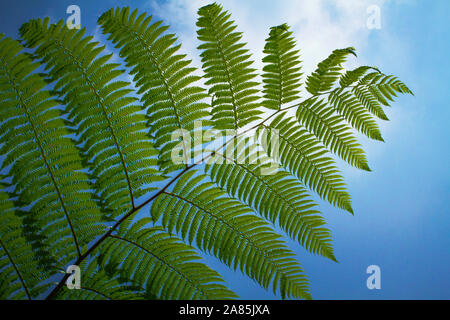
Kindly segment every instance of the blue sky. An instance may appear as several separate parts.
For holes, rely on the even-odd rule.
[[[308,254],[305,250],[290,242],[310,279],[314,299],[450,299],[450,211],[448,202],[450,194],[450,170],[448,165],[450,154],[450,94],[448,82],[450,42],[449,1],[363,0],[246,1],[224,0],[222,4],[231,11],[257,61],[261,59],[261,52],[269,27],[286,22],[290,24],[297,37],[306,73],[312,71],[316,63],[327,56],[334,48],[350,46],[356,47],[359,58],[349,62],[349,66],[365,64],[378,66],[383,72],[399,76],[414,92],[415,96],[400,97],[387,112],[391,121],[381,124],[385,143],[377,143],[361,138],[373,172],[368,173],[342,166],[353,199],[354,217],[321,202],[321,208],[333,232],[335,250],[339,264]],[[112,6],[124,5],[125,1],[33,1],[17,0],[3,3],[0,12],[0,32],[15,38],[21,24],[31,18],[49,16],[54,20],[67,19],[66,9],[71,3],[81,7],[81,23],[100,40],[105,40],[96,26],[97,17]],[[194,64],[199,65],[195,32],[195,12],[199,6],[209,2],[200,0],[148,1],[126,1],[127,5],[148,11],[168,22],[179,35],[183,43],[183,50],[192,57]],[[271,299],[276,298],[247,278],[226,268],[212,258],[208,258],[208,263],[223,274],[231,287],[244,299]],[[368,290],[366,286],[366,268],[373,264],[381,267],[381,290]],[[369,30],[366,26],[367,6],[377,4],[381,10],[381,29]]]

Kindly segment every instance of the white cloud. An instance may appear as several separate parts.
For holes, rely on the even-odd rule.
[[[369,36],[372,31],[365,26],[368,17],[367,8],[375,4],[381,7],[386,0],[285,0],[281,1],[265,0],[226,0],[218,2],[232,14],[232,18],[238,25],[237,31],[243,32],[243,41],[247,43],[247,48],[253,53],[254,66],[257,70],[261,70],[263,66],[262,60],[265,41],[272,26],[288,23],[297,40],[297,45],[301,52],[302,66],[304,75],[303,79],[314,70],[319,62],[327,57],[334,49],[354,46],[358,52],[367,45]],[[149,13],[160,17],[171,26],[171,32],[175,32],[182,43],[182,51],[187,54],[201,74],[201,64],[198,50],[196,49],[199,44],[196,32],[197,11],[201,7],[212,2],[203,0],[173,0],[162,3],[150,0],[146,8]],[[347,67],[352,68],[358,65],[368,64],[362,59],[350,58]],[[308,96],[305,91],[302,96]]]
[[[247,43],[247,48],[251,50],[255,62],[254,67],[261,71],[264,43],[271,26],[288,23],[297,40],[297,45],[300,50],[303,63],[304,78],[314,70],[319,62],[328,56],[334,49],[352,46],[356,48],[357,53],[365,52],[365,54],[359,54],[357,59],[351,57],[345,67],[352,68],[361,65],[376,65],[382,67],[385,61],[389,65],[400,59],[403,63],[406,56],[407,47],[394,35],[387,24],[389,20],[387,16],[390,4],[400,5],[404,4],[404,0],[285,0],[281,1],[265,0],[224,0],[218,2],[232,14],[232,18],[238,25],[237,31],[243,32],[243,41]],[[145,9],[151,14],[161,17],[165,23],[171,26],[171,32],[175,32],[182,43],[182,52],[187,54],[195,66],[201,70],[196,29],[197,11],[200,7],[213,2],[202,0],[173,0],[162,3],[150,0]],[[375,4],[381,8],[382,30],[368,30],[367,25],[368,14],[367,8]],[[370,38],[374,34],[381,37],[386,44],[383,48],[377,48],[378,53],[371,52],[374,45]],[[384,122],[379,122],[382,131],[389,130],[390,126]],[[396,52],[395,57],[389,58],[392,52]],[[368,150],[373,147],[369,143]],[[391,71],[382,69],[385,73]],[[308,94],[303,92],[304,98]]]
[[[382,7],[386,0],[311,0],[307,1],[289,0],[280,1],[266,0],[227,0],[221,2],[224,8],[232,13],[232,17],[238,24],[238,30],[244,33],[243,40],[248,43],[248,48],[252,51],[256,68],[261,68],[262,64],[264,41],[268,34],[270,27],[287,22],[295,33],[302,56],[304,73],[308,74],[313,71],[318,62],[327,57],[333,49],[354,46],[359,51],[367,45],[367,41],[371,30],[367,29],[366,24],[368,16],[367,7],[374,4]],[[200,67],[200,62],[198,57],[196,31],[197,10],[202,6],[211,2],[202,0],[173,0],[158,5],[155,0],[148,3],[151,12],[163,18],[165,22],[172,26],[172,30],[176,32],[183,44],[183,51],[187,52],[197,67]],[[350,61],[349,66],[365,63],[361,60],[357,61]]]

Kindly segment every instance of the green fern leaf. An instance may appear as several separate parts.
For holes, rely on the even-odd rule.
[[[306,86],[306,90],[313,95],[323,94],[332,89],[340,77],[343,69],[342,65],[346,60],[347,56],[350,54],[356,56],[355,49],[356,48],[350,47],[349,48],[341,49],[334,50],[330,56],[326,59],[319,63],[317,68],[311,75],[307,77]]]
[[[109,10],[98,19],[103,31],[116,45],[129,67],[133,67],[131,72],[142,96],[143,105],[148,108],[149,123],[151,127],[150,134],[155,137],[155,146],[160,150],[159,157],[159,165],[168,172],[187,166],[172,164],[171,157],[172,148],[179,142],[172,140],[171,135],[175,130],[180,129],[188,130],[192,138],[194,135],[194,121],[203,120],[202,126],[209,126],[209,105],[202,101],[208,96],[203,88],[194,84],[201,78],[193,74],[196,69],[189,66],[190,61],[185,59],[185,55],[177,53],[181,45],[173,45],[177,40],[173,34],[163,34],[168,28],[161,25],[161,21],[151,24],[152,16],[146,17],[145,13],[138,16],[137,9],[129,14],[129,8],[118,8]],[[185,145],[183,150],[190,150],[189,146]]]
[[[44,236],[45,246],[62,267],[81,254],[81,248],[102,232],[103,228],[100,223],[100,210],[90,193],[91,186],[87,175],[81,172],[83,167],[78,151],[69,137],[56,102],[44,88],[46,84],[39,75],[32,73],[39,65],[20,52],[22,48],[17,41],[5,38],[0,41],[0,102],[2,106],[0,110],[0,140],[2,144],[0,154],[5,156],[2,165],[2,169],[8,170],[8,176],[12,178],[12,182],[19,206],[28,207],[29,213],[36,222],[40,233]]]
[[[289,173],[276,167],[267,156],[260,156],[256,145],[247,143],[246,139],[240,138],[235,146],[227,147],[233,149],[237,156],[232,159],[226,158],[225,162],[219,157],[207,165],[206,171],[216,183],[232,197],[236,197],[248,206],[252,207],[267,220],[274,224],[278,223],[283,230],[293,239],[297,241],[312,253],[322,255],[336,262],[331,243],[331,233],[325,226],[325,222],[316,208],[317,204],[312,201],[303,185],[298,180],[291,177]],[[224,156],[230,152],[226,148]]]
[[[380,131],[378,125],[373,117],[364,107],[357,98],[350,92],[339,88],[332,92],[328,97],[328,101],[334,108],[336,112],[340,115],[354,128],[373,140],[384,141]]]
[[[279,160],[282,166],[287,169],[310,188],[316,192],[322,198],[334,205],[353,213],[351,206],[350,195],[347,193],[345,184],[341,175],[338,169],[334,164],[334,160],[326,155],[328,152],[319,142],[316,138],[298,125],[294,119],[285,117],[286,111],[274,118],[270,125],[264,125],[259,128],[260,134],[271,136],[279,133]],[[268,145],[262,144],[266,151],[270,154],[271,140]]]
[[[51,78],[56,81],[54,89],[59,89],[66,105],[69,116],[76,126],[83,148],[83,155],[92,169],[98,194],[102,195],[102,207],[114,217],[124,213],[135,207],[135,199],[154,189],[151,184],[164,178],[156,168],[156,161],[154,157],[157,153],[145,132],[147,128],[141,106],[135,104],[136,98],[129,96],[128,82],[118,81],[117,77],[123,74],[123,70],[118,70],[116,64],[106,63],[112,55],[100,55],[105,47],[99,47],[97,42],[90,41],[92,37],[84,37],[85,30],[68,29],[62,20],[58,24],[48,25],[48,18],[43,21],[39,19],[30,21],[21,28],[21,34],[30,48],[36,48],[36,55],[46,63]]]
[[[358,168],[370,171],[365,154],[361,146],[352,132],[352,128],[347,125],[343,117],[338,114],[323,101],[315,98],[306,101],[300,104],[297,110],[296,116],[298,120],[306,129],[317,137],[329,150],[337,155],[350,164]]]
[[[41,284],[46,278],[52,275],[51,271],[40,267],[31,243],[25,238],[22,232],[23,220],[16,215],[14,204],[9,195],[5,191],[0,191],[0,267],[2,275],[0,279],[0,299],[30,299],[38,297],[47,290],[48,284]],[[0,184],[0,187],[5,188],[5,185]]]
[[[383,109],[379,99],[372,91],[372,90],[367,88],[363,86],[357,86],[352,89],[352,92],[359,101],[366,109],[368,111],[380,119],[385,120],[389,120]]]
[[[230,14],[223,10],[221,6],[215,3],[200,8],[198,12],[199,17],[197,22],[198,30],[198,38],[202,43],[198,48],[202,51],[201,55],[205,77],[209,80],[205,83],[211,86],[209,93],[215,97],[212,103],[212,119],[216,128],[238,130],[253,121],[260,119],[261,112],[258,108],[258,93],[255,70],[251,66],[253,62],[249,60],[251,56],[245,48],[245,44],[240,41],[242,37],[241,33],[235,32],[236,26],[230,18]]]
[[[368,66],[361,66],[352,70],[348,70],[343,74],[339,80],[339,84],[342,88],[350,86],[362,78],[368,71],[373,69],[380,73],[381,73],[377,68]]]
[[[160,299],[228,299],[236,297],[234,293],[224,286],[222,278],[214,271],[199,261],[199,257],[191,247],[184,244],[158,227],[145,227],[151,220],[145,217],[131,225],[123,224],[117,233],[112,234],[102,247],[102,265],[110,263],[116,264],[122,271],[126,277]]]
[[[409,94],[413,95],[413,92],[401,81],[397,77],[390,75],[386,75],[379,73],[369,73],[358,82],[358,87],[363,87],[367,89],[378,102],[385,106],[389,106],[390,105],[389,101],[393,101],[396,96],[397,98],[397,93],[405,94]]]
[[[174,228],[181,238],[195,243],[201,249],[216,256],[224,263],[234,269],[238,268],[266,289],[272,284],[274,294],[279,290],[281,297],[310,298],[308,282],[296,260],[292,258],[294,254],[289,250],[281,239],[264,220],[252,214],[252,210],[235,200],[225,197],[225,192],[209,183],[204,181],[205,175],[195,175],[196,171],[192,170],[183,175],[172,190],[165,192],[155,200],[150,211],[155,221],[162,220],[162,224],[171,232]]]
[[[288,25],[284,24],[283,25],[271,28],[269,38],[267,38],[264,50],[265,56],[262,61],[266,64],[263,69],[264,99],[263,104],[267,108],[275,110],[279,110],[283,104],[299,99],[300,78],[302,74],[300,70],[299,51],[295,51],[295,41],[289,29]]]

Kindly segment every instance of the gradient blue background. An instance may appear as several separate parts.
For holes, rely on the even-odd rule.
[[[450,299],[450,212],[449,208],[450,180],[449,158],[450,154],[450,97],[449,88],[450,18],[450,0],[436,1],[392,1],[383,5],[383,28],[378,32],[371,33],[368,43],[358,55],[384,71],[398,76],[415,92],[415,97],[400,97],[388,113],[391,121],[383,126],[385,143],[375,143],[363,139],[373,173],[366,173],[344,167],[344,172],[353,198],[354,216],[344,213],[320,201],[321,208],[333,232],[335,250],[339,263],[334,263],[323,258],[311,255],[290,241],[290,246],[295,250],[310,279],[314,299]],[[67,18],[66,9],[68,5],[78,4],[82,11],[82,23],[92,35],[95,31],[97,17],[112,6],[127,5],[151,12],[152,1],[16,1],[2,1],[0,9],[0,32],[12,37],[17,37],[17,31],[21,24],[30,18],[50,16],[54,19]],[[212,257],[207,257],[209,264],[223,274],[231,287],[244,299],[274,299],[275,297],[241,274],[232,272]],[[372,264],[379,265],[381,269],[381,290],[368,290],[366,286],[366,267]],[[400,38],[407,50],[400,53],[384,41],[387,34],[391,37]],[[255,15],[266,14],[263,2],[254,1]],[[328,1],[331,14],[333,13],[333,1]],[[276,17],[281,25],[284,17]],[[173,24],[174,31],[182,27]]]

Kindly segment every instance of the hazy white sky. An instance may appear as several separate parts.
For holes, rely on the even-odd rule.
[[[370,31],[366,23],[370,15],[366,9],[372,5],[376,5],[382,8],[386,0],[339,0],[335,1],[325,0],[306,1],[290,0],[277,1],[259,0],[228,0],[222,1],[224,8],[232,13],[232,17],[238,25],[238,31],[243,32],[243,40],[248,43],[247,48],[251,50],[255,64],[258,69],[262,66],[262,50],[264,46],[264,40],[268,37],[269,28],[286,22],[290,25],[296,36],[303,60],[303,71],[307,74],[313,71],[318,62],[327,57],[333,49],[351,46],[355,46],[358,51],[366,46]],[[202,0],[175,0],[162,3],[150,1],[149,6],[156,15],[164,17],[166,23],[170,24],[177,33],[183,44],[183,49],[192,57],[196,66],[200,66],[198,55],[195,50],[198,44],[196,37],[196,28],[197,12],[198,8],[210,2]],[[349,66],[356,62],[349,60]],[[357,64],[365,64],[360,59]]]

